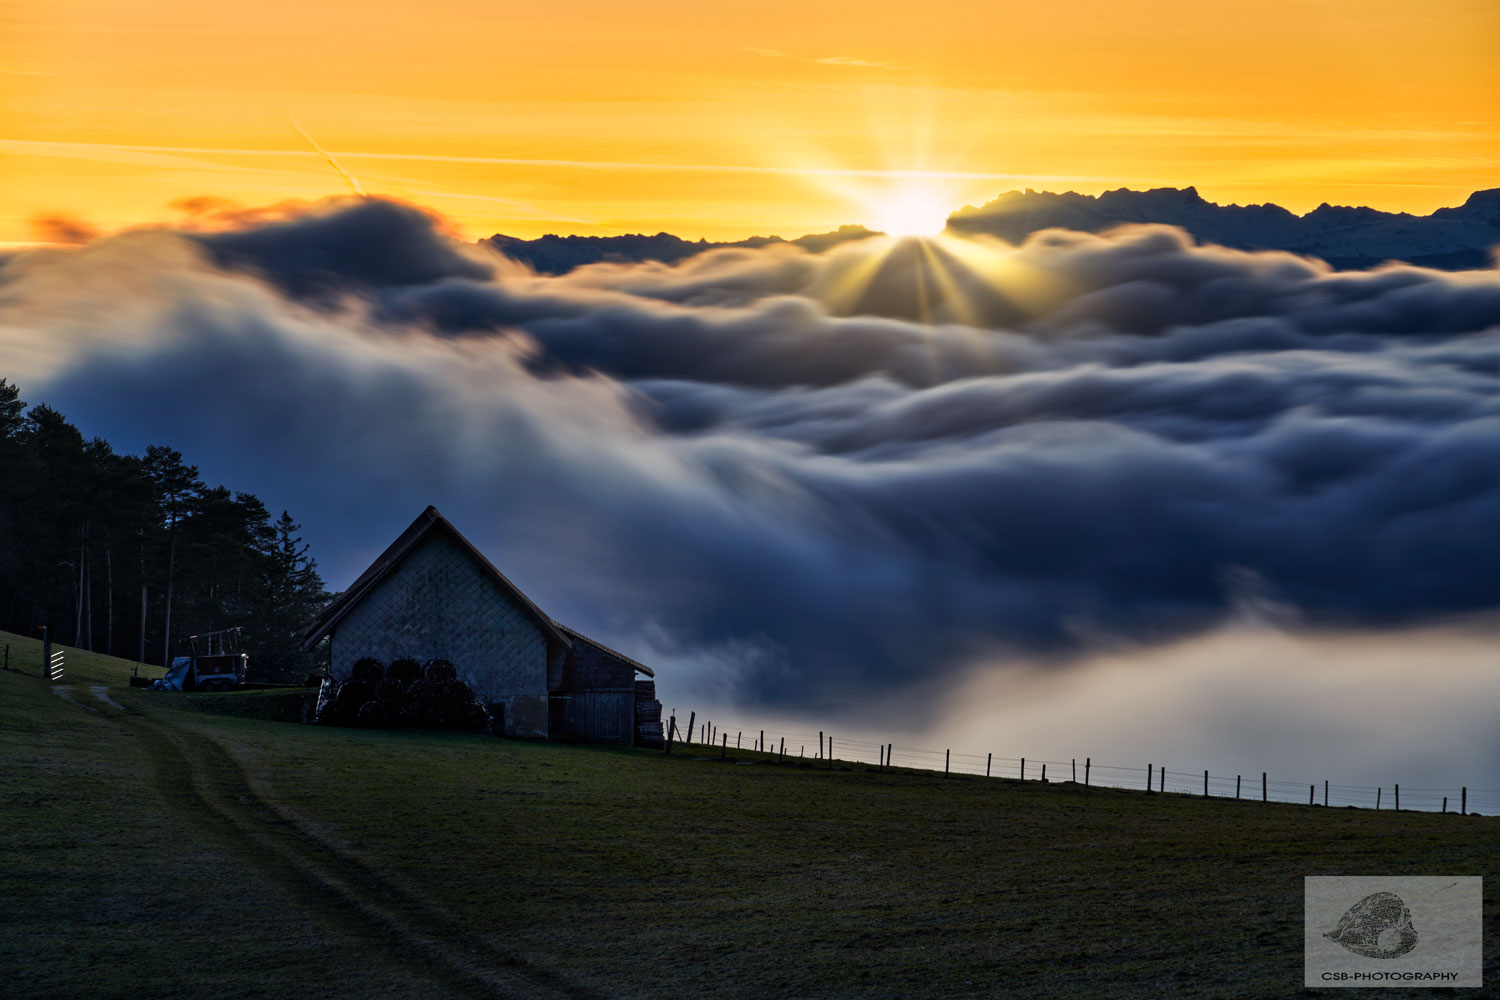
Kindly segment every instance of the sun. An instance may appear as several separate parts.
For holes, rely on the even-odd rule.
[[[885,191],[871,200],[867,207],[868,227],[896,238],[919,237],[935,237],[944,231],[951,208],[936,191],[921,187],[908,185]]]

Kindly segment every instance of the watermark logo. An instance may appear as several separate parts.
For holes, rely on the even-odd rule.
[[[1305,987],[1437,986],[1470,987],[1482,986],[1482,879],[1477,876],[1322,876],[1305,878]]]
[[[1391,959],[1405,954],[1416,948],[1418,937],[1409,909],[1399,895],[1385,890],[1368,895],[1352,906],[1343,916],[1336,927],[1324,935],[1356,954],[1372,958]]]

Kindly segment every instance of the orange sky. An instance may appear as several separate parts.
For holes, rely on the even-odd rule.
[[[871,203],[908,184],[957,208],[1018,187],[1096,192],[1107,188],[1194,184],[1211,201],[1274,201],[1303,212],[1324,200],[1424,212],[1500,183],[1500,5],[1490,0],[1265,0],[1252,4],[1187,0],[1050,0],[1046,3],[940,0],[919,4],[770,0],[735,6],[671,0],[518,4],[499,0],[270,0],[222,6],[195,0],[6,0],[0,13],[0,242],[41,239],[38,216],[65,214],[102,230],[181,217],[171,203],[200,195],[255,205],[348,192],[348,186],[296,131],[294,119],[370,191],[413,199],[452,217],[469,235],[659,231],[721,239],[771,232],[791,236],[873,218]],[[882,177],[888,170],[934,172],[917,180]]]

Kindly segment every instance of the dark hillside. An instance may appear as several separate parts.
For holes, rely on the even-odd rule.
[[[1496,818],[1315,808],[917,773],[786,765],[741,752],[734,762],[639,750],[568,747],[465,735],[339,730],[172,709],[170,700],[122,686],[130,665],[70,651],[72,673],[53,692],[35,675],[0,673],[0,788],[5,798],[7,932],[0,945],[13,997],[155,995],[273,997],[333,986],[337,995],[655,997],[666,991],[760,997],[1282,997],[1300,995],[1302,878],[1312,873],[1496,874]],[[1489,976],[1498,976],[1500,909],[1492,888],[1486,904]],[[180,930],[204,925],[234,928],[214,948],[197,948]],[[23,669],[37,658],[35,642],[4,636]]]

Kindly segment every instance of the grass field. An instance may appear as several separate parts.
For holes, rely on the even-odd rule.
[[[639,750],[560,746],[459,735],[326,729],[299,724],[301,693],[163,694],[127,687],[130,663],[68,649],[67,677],[51,686],[39,677],[40,643],[0,633],[19,672],[0,672],[0,899],[0,960],[7,997],[757,997],[1282,997],[1302,995],[1302,876],[1320,874],[1485,874],[1487,979],[1498,984],[1500,819],[1318,808],[913,772],[880,773],[861,764],[829,770],[736,752],[740,764]],[[1383,999],[1417,991],[1370,990]]]

